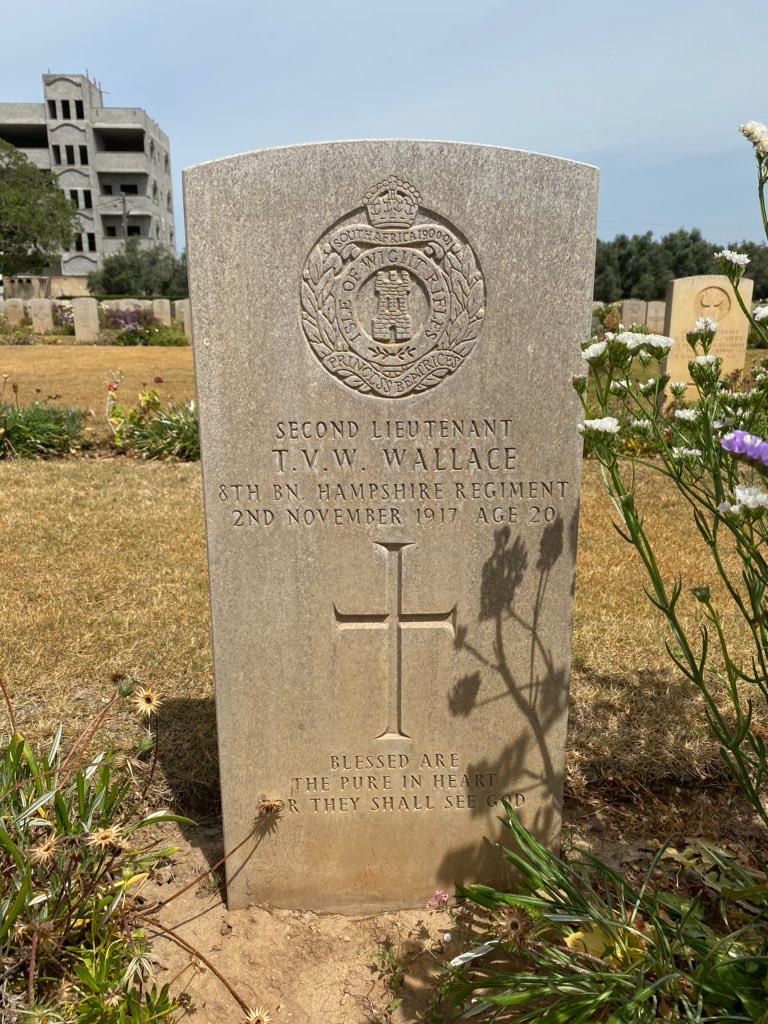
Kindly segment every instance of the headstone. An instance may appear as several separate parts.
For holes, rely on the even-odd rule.
[[[23,323],[25,317],[24,310],[24,302],[22,299],[12,298],[6,300],[6,315],[9,326],[17,326]]]
[[[6,301],[4,298],[0,298],[0,320],[6,320]]]
[[[621,321],[626,329],[633,325],[645,325],[647,312],[647,304],[645,300],[635,299],[626,299],[621,302]]]
[[[72,305],[76,341],[94,341],[99,339],[98,302],[92,298],[73,298]]]
[[[169,299],[160,299],[152,300],[152,313],[157,321],[164,326],[170,326],[171,322],[171,305]]]
[[[723,378],[736,371],[744,371],[749,323],[740,307],[728,278],[723,275],[701,275],[676,279],[669,283],[667,292],[665,334],[675,340],[664,368],[673,381],[691,381],[688,366],[692,353],[686,339],[687,332],[694,329],[698,317],[713,317],[719,324],[710,353],[722,356],[722,371]],[[739,284],[739,291],[747,309],[751,308],[753,280],[742,278]]]
[[[415,905],[456,881],[510,882],[498,847],[502,797],[545,842],[556,845],[560,823],[571,646],[571,611],[581,454],[573,373],[584,373],[579,343],[589,336],[598,172],[584,164],[494,147],[432,142],[393,141],[336,143],[265,150],[197,166],[184,172],[208,541],[225,842],[228,851],[256,832],[227,862],[229,906],[265,901],[277,906],[353,912]]]
[[[189,299],[179,300],[174,302],[174,318],[183,325],[184,331],[186,336],[191,339],[192,335],[191,326],[190,303]]]
[[[34,299],[30,301],[30,308],[33,333],[40,335],[44,335],[53,332],[54,328],[53,317],[53,305],[51,300],[47,299]]]
[[[660,300],[648,301],[647,307],[646,326],[651,333],[663,334],[665,325],[665,319],[666,303]]]

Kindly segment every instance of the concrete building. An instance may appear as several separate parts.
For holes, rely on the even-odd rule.
[[[137,237],[143,246],[162,245],[175,251],[169,139],[143,109],[104,106],[101,88],[83,75],[47,74],[43,76],[43,103],[0,103],[0,138],[16,146],[39,168],[56,173],[61,188],[77,205],[83,227],[73,250],[62,254],[60,266],[50,268],[51,276],[83,277],[99,267],[104,257],[122,248],[125,238]]]

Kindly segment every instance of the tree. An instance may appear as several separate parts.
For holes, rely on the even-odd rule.
[[[187,283],[186,253],[180,258],[174,253],[159,245],[142,249],[137,238],[130,238],[121,250],[105,258],[101,268],[88,276],[89,291],[94,295],[113,295],[181,297],[187,295],[188,288]]]
[[[698,229],[689,230],[681,228],[654,241],[651,231],[641,235],[618,235],[611,241],[597,240],[594,299],[603,302],[615,302],[623,298],[638,298],[646,300],[665,299],[667,283],[674,278],[718,273],[713,260],[714,252],[723,247],[706,241]],[[768,298],[768,244],[743,241],[729,244],[728,248],[746,253],[751,259],[746,274],[755,281],[754,298],[760,299]]]
[[[21,273],[40,273],[72,245],[73,237],[80,229],[79,217],[73,205],[58,186],[57,179],[50,172],[39,170],[14,146],[0,140],[0,273],[10,275]]]

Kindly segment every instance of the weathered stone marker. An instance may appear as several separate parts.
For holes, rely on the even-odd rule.
[[[53,317],[53,304],[51,300],[47,299],[33,299],[30,303],[30,308],[32,324],[32,328],[35,333],[41,335],[52,333],[54,328]]]
[[[393,141],[312,145],[252,153],[194,167],[184,173],[196,368],[201,425],[225,840],[230,850],[256,825],[256,834],[227,862],[229,906],[267,900],[277,906],[352,911],[414,905],[456,880],[504,881],[506,868],[496,846],[503,797],[538,835],[555,844],[560,822],[571,637],[571,609],[581,456],[572,374],[583,371],[578,344],[589,335],[598,172],[589,166],[513,150],[447,143]],[[283,801],[278,812],[262,801]]]
[[[156,320],[163,326],[170,326],[171,322],[171,305],[170,300],[161,298],[152,300],[152,312]]]
[[[76,341],[94,341],[99,339],[99,308],[97,300],[85,297],[72,299],[73,319]]]
[[[631,298],[622,301],[621,306],[621,320],[625,327],[628,328],[633,325],[645,325],[647,314],[647,302],[643,300]]]
[[[723,358],[722,373],[724,377],[736,371],[743,371],[745,364],[749,322],[739,306],[730,283],[724,275],[702,275],[671,280],[667,289],[666,316],[664,333],[675,341],[666,361],[665,372],[670,374],[673,381],[691,382],[688,366],[693,354],[686,340],[687,332],[693,330],[698,317],[712,317],[718,322],[718,330],[710,352]],[[739,284],[739,291],[747,309],[751,309],[753,280],[742,278]]]
[[[24,303],[22,299],[10,298],[5,301],[5,310],[7,321],[10,326],[18,326],[23,323],[25,316]]]

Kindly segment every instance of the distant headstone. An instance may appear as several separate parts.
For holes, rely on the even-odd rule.
[[[626,328],[628,328],[633,325],[645,326],[647,313],[647,304],[645,300],[635,299],[626,299],[621,302],[621,321]]]
[[[51,300],[47,299],[34,299],[30,301],[30,307],[32,326],[34,333],[41,335],[52,333],[54,329],[53,316],[53,304]]]
[[[194,167],[184,173],[205,488],[225,840],[227,850],[242,842],[256,823],[256,836],[227,861],[229,906],[269,900],[274,906],[356,911],[421,904],[436,888],[474,879],[501,884],[510,880],[497,847],[503,797],[546,843],[557,843],[562,795],[581,446],[572,374],[583,371],[579,343],[589,336],[598,173],[587,165],[513,150],[451,143],[394,141],[321,144],[261,151]]]
[[[21,325],[25,318],[24,303],[22,299],[13,298],[5,300],[6,315],[9,326],[16,326]]]
[[[160,299],[152,300],[152,313],[157,321],[164,326],[170,326],[171,322],[171,305],[169,299]]]
[[[646,326],[651,333],[663,334],[665,325],[665,320],[666,302],[659,300],[649,301],[647,305]]]
[[[98,340],[99,332],[98,302],[92,298],[73,298],[72,305],[76,341],[93,341]]]
[[[174,302],[174,318],[183,325],[184,331],[187,338],[192,338],[190,308],[190,302],[188,298],[183,300],[178,300]]]
[[[717,321],[719,327],[710,353],[722,356],[722,375],[726,376],[736,371],[744,371],[749,323],[741,310],[729,280],[724,275],[702,275],[672,280],[669,284],[667,292],[665,334],[675,341],[666,361],[665,372],[670,374],[673,381],[690,381],[688,366],[692,353],[686,339],[687,332],[693,330],[698,317],[711,317]],[[753,280],[743,278],[739,284],[739,291],[747,309],[751,308]]]

